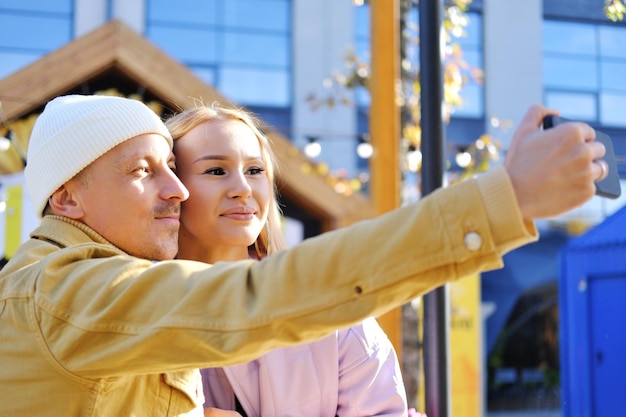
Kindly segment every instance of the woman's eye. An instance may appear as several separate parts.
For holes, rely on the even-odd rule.
[[[225,173],[225,171],[221,168],[211,168],[204,171],[205,174],[216,175],[224,175]]]
[[[249,174],[254,175],[262,174],[262,173],[266,170],[262,168],[251,168],[248,170]]]

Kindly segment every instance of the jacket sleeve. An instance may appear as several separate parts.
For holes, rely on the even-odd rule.
[[[168,261],[153,263],[117,253],[112,256],[110,246],[93,244],[70,247],[60,251],[40,266],[45,271],[38,280],[36,296],[37,319],[45,345],[63,366],[84,376],[96,377],[111,373],[164,372],[197,368],[225,366],[249,361],[272,349],[320,339],[338,329],[355,325],[367,317],[379,315],[443,284],[481,271],[502,267],[502,253],[538,238],[533,225],[522,221],[508,177],[502,168],[433,193],[416,204],[399,209],[378,218],[318,236],[263,260],[209,265],[188,261]]]
[[[339,332],[339,391],[337,416],[344,417],[386,416],[402,417],[406,416],[407,410],[406,393],[397,356],[391,343],[374,318],[368,318],[363,322],[346,330]]]

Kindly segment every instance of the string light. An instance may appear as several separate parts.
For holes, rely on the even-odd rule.
[[[369,140],[369,135],[365,134],[359,136],[359,143],[356,150],[358,156],[364,159],[368,159],[372,157],[373,153],[373,148]]]
[[[317,158],[321,153],[321,145],[318,140],[317,137],[312,136],[308,136],[307,139],[307,143],[304,147],[304,154],[310,158]]]
[[[0,139],[0,152],[4,152],[8,150],[10,148],[11,144],[11,142],[9,138],[5,136],[1,136]]]
[[[422,154],[420,150],[413,145],[409,145],[406,155],[407,164],[408,170],[415,173],[420,170],[422,161]]]
[[[468,152],[466,148],[461,148],[455,157],[455,161],[458,166],[462,168],[465,168],[469,166],[472,161],[472,155]]]

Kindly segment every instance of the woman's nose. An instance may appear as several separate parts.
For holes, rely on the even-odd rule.
[[[231,181],[230,188],[228,194],[229,198],[248,198],[251,194],[251,188],[249,183],[245,175],[239,174],[231,177]]]

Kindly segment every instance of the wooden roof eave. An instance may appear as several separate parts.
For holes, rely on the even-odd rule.
[[[52,98],[65,93],[105,72],[114,68],[122,72],[144,90],[148,91],[173,110],[192,107],[199,99],[206,103],[217,101],[225,105],[234,105],[197,77],[191,71],[121,22],[114,20],[43,57],[38,61],[0,81],[0,97],[6,117],[10,120],[27,114],[42,106]],[[373,217],[375,212],[372,204],[363,194],[355,193],[348,196],[337,193],[323,175],[302,172],[302,167],[310,161],[292,145],[289,140],[266,125],[263,130],[271,139],[280,164],[279,173],[280,193],[307,210],[322,222],[324,231],[347,225],[356,221]]]

